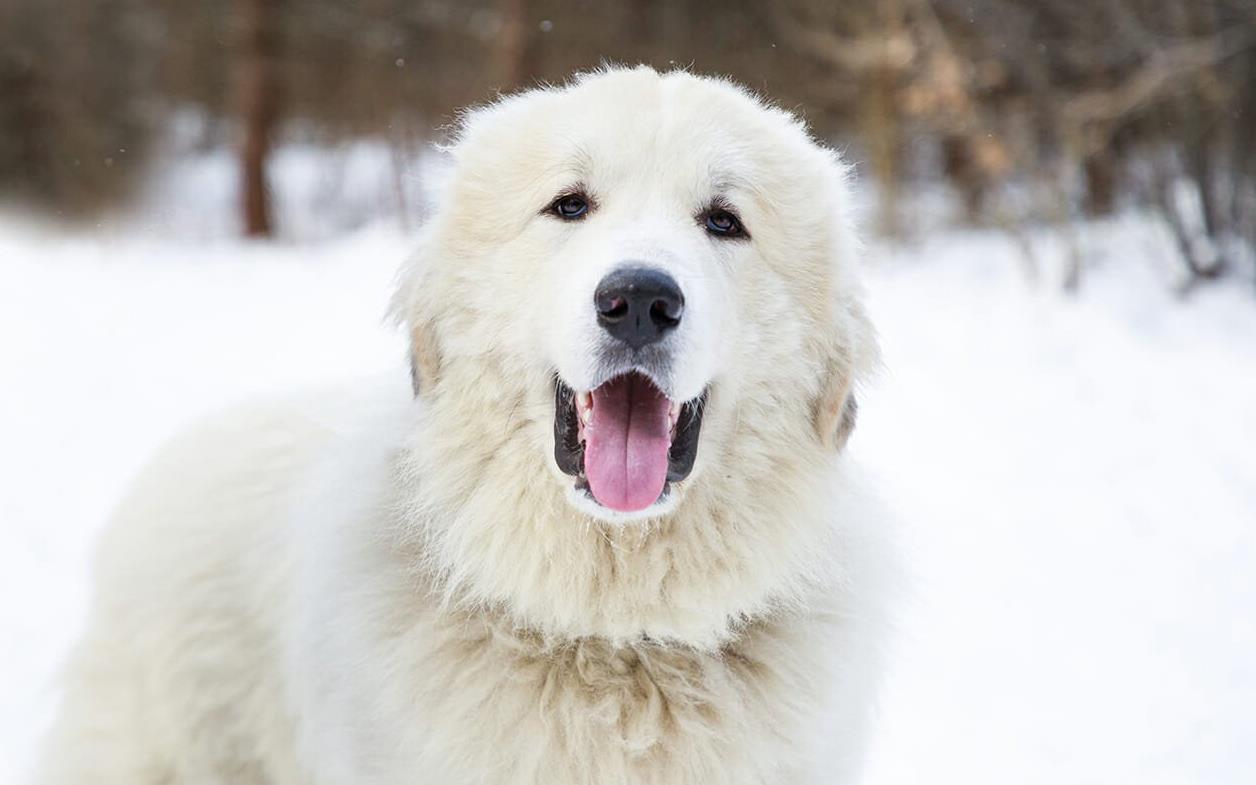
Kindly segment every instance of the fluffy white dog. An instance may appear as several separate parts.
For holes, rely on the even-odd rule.
[[[724,81],[639,68],[586,74],[567,86],[518,94],[466,115],[416,259],[403,272],[394,308],[411,335],[414,394],[383,385],[233,411],[173,442],[140,478],[103,537],[92,622],[68,670],[65,700],[40,773],[42,783],[122,785],[584,785],[848,782],[854,773],[875,685],[885,568],[881,518],[860,497],[840,452],[855,420],[851,391],[875,361],[875,344],[853,277],[854,236],[846,168],[795,120]]]

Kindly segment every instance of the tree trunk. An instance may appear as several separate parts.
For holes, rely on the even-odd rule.
[[[880,233],[888,237],[901,237],[899,193],[901,170],[901,137],[899,100],[902,72],[886,52],[874,68],[869,80],[863,113],[865,138],[869,140],[871,168],[881,187],[878,226]],[[885,0],[876,5],[879,16],[876,35],[888,50],[889,42],[904,37],[905,21],[900,3],[895,0]]]
[[[507,91],[521,87],[530,76],[533,66],[530,48],[533,32],[529,24],[527,0],[499,0],[498,9],[501,26],[494,47],[495,69],[499,90]]]
[[[965,208],[966,219],[971,223],[977,223],[982,216],[986,193],[986,184],[984,176],[975,162],[969,139],[958,133],[943,133],[941,143],[944,174],[952,186],[960,195]]]
[[[1087,215],[1093,217],[1108,216],[1114,212],[1118,187],[1117,178],[1117,165],[1113,158],[1115,153],[1109,150],[1101,150],[1085,156],[1083,163],[1083,169],[1085,180],[1084,208]]]
[[[274,129],[278,116],[278,93],[277,66],[279,27],[279,0],[235,0],[239,40],[238,45],[236,83],[237,107],[240,117],[242,133],[240,152],[242,222],[246,236],[267,237],[274,232],[266,170]]]

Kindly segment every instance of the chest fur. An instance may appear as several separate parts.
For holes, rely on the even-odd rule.
[[[433,782],[538,784],[743,783],[798,782],[794,769],[807,756],[806,732],[816,712],[819,674],[792,643],[786,627],[759,625],[719,651],[702,651],[652,642],[618,645],[596,639],[551,644],[492,623],[472,622],[436,630],[415,679],[423,685],[411,715],[423,719],[410,730],[406,758],[428,772],[443,771]]]

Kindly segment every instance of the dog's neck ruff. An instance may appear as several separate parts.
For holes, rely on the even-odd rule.
[[[833,572],[831,504],[798,505],[793,499],[826,499],[835,483],[823,459],[790,473],[777,471],[769,481],[721,481],[717,470],[690,486],[672,514],[624,525],[607,525],[579,512],[564,498],[562,480],[544,446],[549,423],[521,424],[505,432],[487,427],[467,435],[464,422],[442,429],[451,419],[438,398],[423,413],[415,436],[399,458],[398,471],[410,491],[398,504],[398,526],[410,560],[419,566],[445,607],[465,609],[503,609],[519,626],[552,638],[669,641],[711,650],[733,639],[747,622],[796,606],[825,586]],[[749,471],[781,464],[732,456]]]

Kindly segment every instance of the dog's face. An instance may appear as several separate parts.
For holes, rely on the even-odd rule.
[[[553,484],[578,511],[612,523],[669,514],[704,474],[737,484],[761,479],[739,472],[734,456],[747,468],[831,449],[850,420],[849,386],[871,343],[844,270],[852,240],[842,167],[785,114],[765,108],[733,86],[685,74],[636,69],[588,75],[568,88],[523,94],[472,114],[454,150],[451,178],[438,201],[423,256],[402,306],[413,329],[417,383],[422,394],[461,396],[482,428],[521,431],[529,449],[546,455],[546,471],[519,482]],[[497,390],[470,392],[477,381]]]

